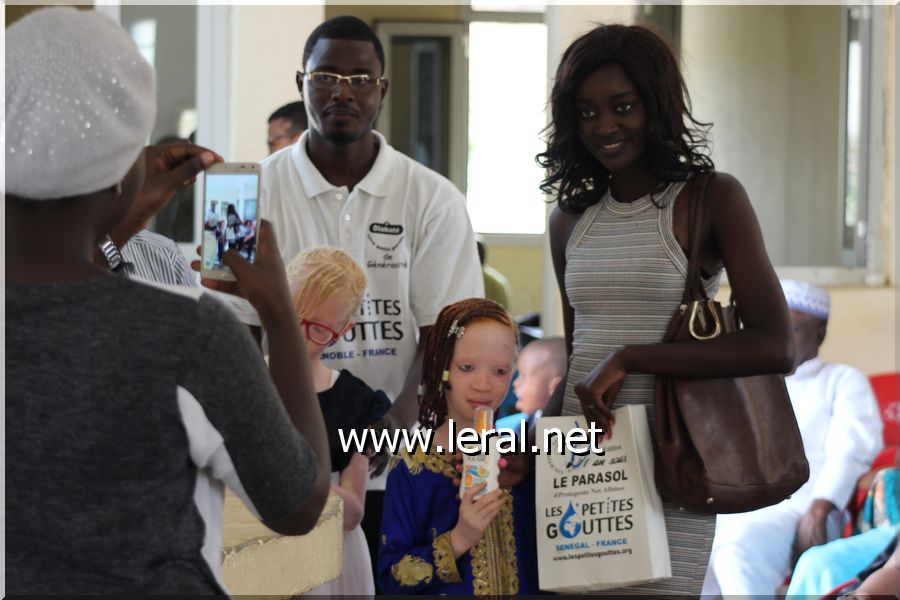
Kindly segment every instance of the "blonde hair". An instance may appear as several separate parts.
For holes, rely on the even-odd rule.
[[[287,276],[295,311],[299,315],[310,315],[324,302],[337,293],[346,293],[347,301],[345,315],[350,320],[360,308],[367,283],[366,277],[360,266],[345,252],[339,249],[326,247],[315,247],[303,251],[290,262],[287,268]]]

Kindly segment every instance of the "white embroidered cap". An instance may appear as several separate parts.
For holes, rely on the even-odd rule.
[[[146,143],[156,117],[156,89],[154,72],[127,33],[110,18],[95,11],[60,7],[33,12],[6,29],[6,136],[5,141],[6,193],[33,200],[53,199],[81,195],[111,187],[121,180],[136,161]]]
[[[782,280],[781,284],[789,308],[821,319],[828,319],[830,308],[830,297],[828,292],[823,288],[804,282],[793,280]]]

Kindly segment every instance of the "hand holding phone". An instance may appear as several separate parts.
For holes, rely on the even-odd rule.
[[[209,149],[186,142],[180,142],[171,144],[147,146],[144,152],[145,170],[144,184],[137,198],[126,215],[110,234],[110,238],[120,248],[136,233],[146,227],[148,221],[166,205],[178,189],[192,183],[200,172],[214,164],[223,162],[223,158]]]
[[[234,249],[250,263],[255,263],[259,241],[258,229],[260,174],[260,166],[256,163],[223,163],[212,165],[204,174],[204,191],[201,262],[201,278],[234,281],[234,276],[224,260],[225,253]]]

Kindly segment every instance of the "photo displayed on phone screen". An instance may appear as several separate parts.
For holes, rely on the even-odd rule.
[[[230,270],[222,262],[223,254],[232,247],[249,261],[254,262],[256,254],[259,177],[258,173],[207,173],[205,177],[203,243],[203,269],[207,271],[218,271],[230,274]]]

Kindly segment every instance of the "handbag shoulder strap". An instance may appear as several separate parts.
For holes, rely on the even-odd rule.
[[[706,187],[710,178],[712,171],[704,171],[697,174],[692,186],[692,192],[689,197],[688,222],[688,233],[689,245],[688,262],[684,293],[682,299],[682,304],[688,304],[696,299],[708,299],[702,283],[699,272],[699,252],[701,241],[703,216],[705,211]]]

